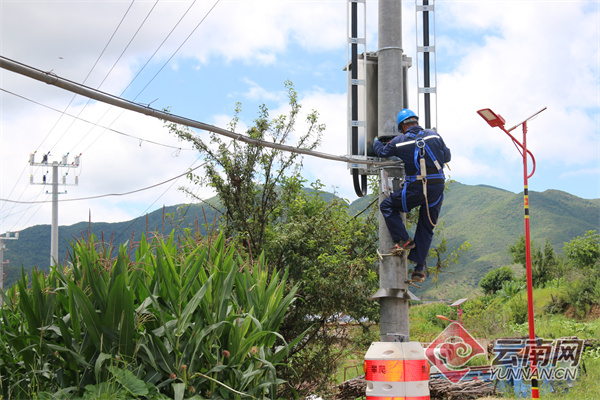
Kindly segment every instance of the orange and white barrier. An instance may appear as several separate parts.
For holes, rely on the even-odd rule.
[[[373,342],[365,356],[364,366],[365,378],[367,382],[366,395],[367,400],[430,400],[429,385],[429,378],[430,366],[422,347],[419,342]]]

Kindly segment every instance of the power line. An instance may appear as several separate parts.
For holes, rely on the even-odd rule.
[[[0,91],[10,94],[14,96],[46,108],[57,112],[70,117],[106,130],[108,130],[127,137],[157,145],[178,150],[194,151],[196,149],[190,148],[183,148],[175,146],[160,143],[145,139],[132,135],[107,127],[98,124],[79,117],[65,112],[44,104],[15,93],[6,89],[0,88]]]
[[[372,165],[397,165],[397,162],[358,158],[346,156],[338,156],[289,145],[280,144],[254,138],[191,119],[162,111],[121,98],[54,75],[4,57],[0,55],[0,67],[29,77],[96,100],[102,102],[160,119],[194,128],[211,132],[250,144],[294,153],[307,155],[319,158],[355,164]]]
[[[98,89],[102,86],[116,66],[129,47],[140,31],[156,6],[159,0],[156,1],[125,47],[121,52],[118,58],[114,62],[109,70],[105,75],[102,81],[98,84],[96,88]],[[119,25],[111,37],[109,43],[111,42],[116,32],[121,25],[123,21],[128,13],[135,0],[133,0],[125,15],[124,15],[119,24]],[[55,144],[61,141],[64,136],[66,135],[73,125],[74,120],[69,127],[65,131],[61,137],[57,140]],[[89,98],[86,103],[79,112],[77,116],[78,117],[82,114],[91,101]],[[96,65],[98,61],[106,49],[106,46],[102,53],[88,74],[87,79]],[[97,121],[99,121],[104,117],[102,117]],[[89,134],[91,130],[87,132]],[[84,137],[88,135],[86,134]]]
[[[163,69],[183,46],[198,28],[213,10],[219,2],[221,0],[217,0],[214,4],[205,15],[198,23],[195,27],[181,44],[173,53],[169,58],[144,87],[138,94],[134,99],[135,100],[150,84]]]
[[[85,83],[98,63],[99,61],[111,42],[119,28],[125,19],[132,7],[135,0],[132,0],[128,8],[118,24],[110,38],[106,44],[100,55],[96,60],[83,82]],[[53,126],[35,151],[37,152],[41,147],[42,145],[58,125],[58,124],[62,118],[62,114],[57,120]],[[15,183],[9,194],[9,197],[17,186],[17,182],[21,179],[27,167],[24,167],[19,177]],[[71,99],[68,104],[65,108],[63,113],[66,112],[73,102],[77,95],[74,95]],[[24,189],[19,196],[19,198],[24,194]],[[35,212],[39,211],[39,207]],[[13,211],[11,209],[9,212]]]
[[[59,200],[59,202],[67,202],[87,200],[102,198],[106,197],[121,196],[129,195],[135,193],[141,192],[147,190],[157,187],[177,179],[190,173],[200,168],[206,164],[206,162],[196,167],[190,169],[183,173],[169,179],[150,186],[138,189],[131,191],[120,193],[112,193],[87,197],[70,199]],[[23,204],[38,204],[49,203],[53,200],[45,201],[23,201],[4,199],[0,198],[0,202],[1,201],[12,203]]]
[[[166,188],[160,196],[154,201],[142,212],[141,216],[142,216],[147,213],[150,208],[174,185],[178,178],[173,181],[173,182],[170,186]],[[137,218],[133,218],[127,227],[122,230],[120,234],[116,237],[115,241],[118,241],[119,238],[129,230],[129,229],[134,223]],[[187,173],[185,174],[187,174],[207,164],[207,162],[204,162],[204,163],[195,168],[191,168],[191,165]],[[193,164],[201,158],[199,156],[199,158],[195,160]],[[182,175],[178,176],[181,177]],[[189,204],[188,207],[189,209]]]
[[[196,0],[194,0],[160,44],[135,76],[121,93],[120,96],[123,96],[126,91],[137,78],[157,53],[171,35],[179,25],[183,19],[185,17],[196,2]],[[189,38],[191,36],[191,32],[184,41],[175,51],[150,80],[134,98],[133,100],[137,99],[145,90],[149,85],[158,75],[170,61]],[[194,32],[211,12],[219,1],[217,1],[196,26],[192,32]],[[95,140],[90,143],[83,151],[87,151],[100,137],[99,135]],[[123,113],[121,113],[110,123],[109,127],[117,121]],[[101,118],[100,116],[99,122],[107,114],[109,110],[107,110]],[[81,138],[79,142],[75,145],[77,146],[85,138]]]
[[[122,91],[120,96],[123,96],[125,92],[138,77],[145,68],[158,52],[171,35],[179,25],[183,19],[185,17],[196,2],[196,0],[194,0],[175,25],[163,40],[146,62],[140,69],[131,81],[123,91]],[[142,89],[134,99],[135,100],[143,91]],[[171,59],[171,56],[167,62]],[[207,17],[205,16],[203,20]],[[187,42],[187,37],[186,40]]]
[[[72,103],[76,96],[73,97],[63,112],[60,111],[15,94],[11,92],[7,92],[35,103],[54,110],[62,114],[48,134],[46,139],[57,125],[64,114],[71,117],[115,132],[122,135],[132,137],[138,140],[176,149],[178,153],[182,150],[180,147],[170,146],[144,139],[138,138],[110,128],[111,127],[103,127],[86,120],[79,118],[83,111],[89,103],[89,100],[76,117],[65,112]],[[217,0],[209,10],[180,45],[158,71],[137,95],[136,98],[140,95],[157,76],[183,46],[213,10],[220,1]],[[127,87],[123,90],[122,95],[131,84],[138,76],[171,35],[196,2],[196,0],[194,0],[155,51]],[[109,71],[102,82],[97,87],[100,88],[123,55],[129,47],[158,3],[157,0],[152,7],[139,27]],[[133,0],[102,51],[100,55],[84,80],[85,83],[100,60],[122,24],[132,7],[135,0]],[[71,127],[72,124],[65,132],[65,135]],[[94,141],[86,149],[86,150],[93,145]],[[110,124],[112,125],[119,117],[118,117]],[[23,169],[21,176],[25,173]],[[57,142],[65,136],[63,135]]]
[[[88,79],[100,60],[115,36],[120,27],[134,4],[135,0],[132,0],[128,8],[103,49],[100,55],[99,55],[91,69],[90,69],[83,82],[84,84]],[[57,120],[57,121],[53,127],[48,134],[40,144],[40,146],[35,150],[37,151],[55,128],[62,117]],[[73,102],[76,97],[76,95],[71,98],[69,104],[65,108],[64,112],[66,112]],[[85,108],[85,105],[79,113],[80,116]],[[55,144],[65,135],[63,134]],[[70,127],[64,132],[66,133]]]

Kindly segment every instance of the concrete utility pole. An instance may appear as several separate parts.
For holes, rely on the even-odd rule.
[[[4,281],[6,269],[7,269],[8,261],[4,261],[4,252],[6,248],[3,240],[17,240],[19,236],[18,232],[13,236],[11,236],[10,232],[8,232],[1,236],[0,237],[0,289],[4,291]],[[3,304],[3,300],[0,296],[0,306],[4,305]]]
[[[30,184],[37,185],[52,185],[52,213],[51,236],[51,255],[50,265],[53,266],[57,264],[58,260],[58,195],[63,193],[58,192],[59,179],[58,178],[58,168],[78,168],[80,163],[80,155],[76,156],[75,160],[72,164],[68,164],[68,153],[62,157],[62,161],[60,162],[55,161],[51,163],[48,162],[49,153],[43,155],[42,162],[37,164],[35,161],[35,152],[30,155],[30,166],[40,166],[45,167],[52,166],[52,182],[48,183],[46,174],[44,174],[41,183],[35,183],[34,180],[33,175],[30,176]],[[78,177],[75,176],[75,184],[67,184],[66,179],[67,174],[63,175],[61,184],[67,186],[67,185],[74,186],[78,185]]]
[[[393,135],[397,134],[396,116],[400,110],[404,108],[403,100],[404,87],[403,74],[402,23],[401,2],[396,0],[379,0],[378,53],[378,135]],[[406,281],[407,273],[407,262],[406,257],[383,257],[380,263],[380,293],[380,319],[380,338],[382,342],[399,340],[408,341],[409,331],[409,323],[408,290]],[[380,212],[379,217],[379,244],[380,254],[388,253],[393,243],[383,217]],[[387,196],[382,193],[383,183],[380,176],[379,188],[380,203]]]

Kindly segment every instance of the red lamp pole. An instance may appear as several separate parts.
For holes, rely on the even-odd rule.
[[[529,204],[528,183],[527,164],[527,149],[526,144],[527,120],[522,123],[523,131],[523,155],[524,177],[524,210],[525,230],[526,252],[527,295],[528,299],[528,315],[530,354],[530,361],[532,372],[531,383],[532,399],[539,399],[539,390],[536,354],[535,349],[536,343],[534,319],[533,299],[532,278],[532,271],[531,252]],[[532,156],[534,168],[531,175],[535,170],[535,161]]]
[[[532,274],[530,230],[529,205],[528,180],[535,172],[535,159],[532,154],[527,148],[526,143],[527,121],[533,118],[546,109],[545,107],[522,122],[507,130],[504,126],[505,121],[501,116],[488,109],[479,110],[478,112],[488,123],[492,127],[497,126],[501,128],[512,140],[519,150],[523,157],[524,197],[525,243],[526,241],[526,269],[527,287],[528,309],[529,340],[530,350],[529,355],[532,375],[531,379],[532,399],[539,399],[539,393],[536,352],[536,343],[533,302]],[[522,144],[509,132],[522,124],[523,134],[523,142]],[[533,167],[532,172],[528,175],[528,170],[527,159],[528,154],[532,157]]]

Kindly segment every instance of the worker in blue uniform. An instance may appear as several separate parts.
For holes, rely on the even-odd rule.
[[[412,110],[404,109],[398,113],[397,120],[399,134],[386,143],[376,138],[373,144],[374,153],[379,157],[398,157],[404,161],[405,175],[405,181],[402,187],[394,192],[380,204],[380,208],[395,246],[390,250],[392,254],[400,254],[411,249],[408,259],[416,264],[411,277],[412,281],[421,282],[425,281],[425,269],[427,255],[432,241],[434,228],[437,223],[443,200],[443,194],[445,186],[445,178],[443,170],[444,164],[451,160],[451,151],[445,144],[441,136],[433,130],[427,130],[418,125],[418,117]],[[407,213],[420,205],[419,218],[413,241],[410,237],[401,216],[401,212]]]

